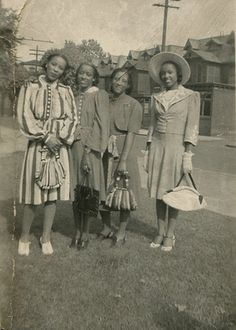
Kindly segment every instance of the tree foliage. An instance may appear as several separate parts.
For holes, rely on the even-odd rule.
[[[15,60],[16,60],[15,55],[15,48],[18,42],[16,36],[17,31],[18,17],[14,11],[10,9],[0,7],[0,87],[4,88],[8,88],[8,87],[12,82],[14,76],[14,72]]]
[[[90,40],[82,40],[81,44],[76,45],[73,41],[69,40],[66,40],[63,48],[59,49],[50,49],[44,54],[42,58],[42,62],[46,61],[45,60],[52,52],[57,51],[61,52],[63,54],[68,58],[70,65],[76,69],[79,65],[79,64],[83,62],[92,63],[93,59],[98,58],[104,58],[105,56],[105,52],[97,41],[93,39],[88,39]]]

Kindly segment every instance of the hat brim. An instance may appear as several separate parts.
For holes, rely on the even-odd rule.
[[[164,63],[170,61],[175,63],[181,68],[182,76],[181,84],[184,84],[189,80],[191,71],[189,65],[185,59],[181,56],[177,54],[170,52],[162,52],[158,54],[154,56],[153,56],[149,63],[149,73],[152,79],[156,82],[161,86],[163,86],[163,85],[162,79],[161,81],[159,73],[161,68]]]

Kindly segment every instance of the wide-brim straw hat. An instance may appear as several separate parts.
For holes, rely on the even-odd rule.
[[[191,72],[189,65],[185,59],[181,56],[175,53],[169,52],[162,52],[158,54],[154,56],[153,56],[149,63],[149,73],[153,80],[159,84],[161,87],[163,84],[159,74],[162,66],[165,62],[169,62],[170,61],[176,63],[180,68],[182,73],[182,77],[181,84],[184,84],[189,80]]]

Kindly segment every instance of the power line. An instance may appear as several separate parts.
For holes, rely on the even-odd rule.
[[[163,24],[162,41],[162,46],[161,48],[162,52],[165,51],[166,41],[167,26],[168,10],[169,8],[174,9],[179,9],[180,7],[169,5],[169,0],[165,0],[165,4],[153,4],[153,6],[162,7],[164,7],[164,17]],[[171,0],[172,1],[182,1],[180,0]]]
[[[42,56],[45,52],[45,50],[40,50],[37,44],[35,49],[29,49],[34,53],[28,53],[31,55],[35,56],[35,70],[37,74],[38,68],[38,64],[39,56]],[[24,40],[36,42],[47,43],[53,43],[53,41],[49,40],[35,39],[31,37],[26,37],[22,36],[24,37],[18,37],[17,39],[20,41]]]
[[[53,41],[49,40],[33,39],[35,38],[29,37],[30,38],[23,37],[19,37],[16,39],[20,41],[23,40],[32,41],[36,42],[49,43],[53,43]]]
[[[35,49],[31,49],[29,50],[34,52],[32,53],[28,53],[31,55],[35,56],[35,70],[37,73],[38,69],[38,62],[39,56],[42,56],[45,52],[45,50],[41,50],[38,48],[38,44]]]

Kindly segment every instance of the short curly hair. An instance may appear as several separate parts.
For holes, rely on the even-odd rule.
[[[93,76],[94,80],[93,82],[93,86],[97,86],[99,82],[99,75],[98,71],[94,65],[90,63],[84,62],[82,62],[77,69],[75,75],[75,82],[77,86],[78,84],[78,74],[82,66],[85,65],[90,66],[93,70]]]
[[[41,67],[46,71],[47,64],[51,61],[52,58],[56,57],[60,57],[64,59],[66,63],[66,66],[62,76],[66,76],[65,75],[70,68],[71,67],[69,63],[69,61],[65,54],[59,50],[58,49],[54,49],[49,51],[45,54],[46,55],[42,57],[41,62]]]

